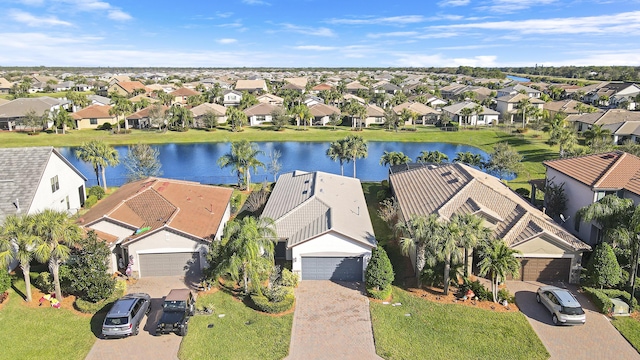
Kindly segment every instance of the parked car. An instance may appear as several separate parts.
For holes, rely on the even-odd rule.
[[[584,324],[586,321],[586,315],[580,304],[574,295],[568,290],[552,286],[542,286],[537,290],[536,297],[537,302],[542,304],[551,312],[554,325],[568,324]]]
[[[195,305],[195,300],[190,290],[188,289],[172,289],[164,299],[162,315],[156,327],[156,334],[165,334],[173,332],[181,336],[183,336],[187,334],[189,318],[194,315]]]
[[[145,315],[149,313],[150,309],[151,298],[149,294],[143,293],[132,293],[124,296],[116,301],[105,317],[102,328],[102,336],[106,338],[111,337],[121,337],[138,335],[141,322]]]

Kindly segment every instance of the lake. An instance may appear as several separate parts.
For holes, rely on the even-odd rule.
[[[159,151],[159,159],[162,165],[162,176],[168,178],[193,181],[209,184],[233,184],[237,182],[237,178],[230,168],[221,169],[216,162],[218,158],[230,151],[230,143],[215,143],[173,144],[151,145]],[[356,161],[356,174],[361,181],[380,181],[388,177],[388,169],[378,164],[384,151],[400,151],[407,155],[414,161],[421,151],[439,151],[447,155],[452,161],[458,152],[470,152],[481,155],[487,161],[488,155],[481,150],[471,146],[442,143],[368,142],[368,157]],[[295,170],[312,171],[321,171],[340,174],[340,165],[326,157],[329,142],[255,142],[264,153],[258,157],[263,163],[268,164],[268,154],[274,150],[280,151],[281,174]],[[122,162],[127,153],[127,146],[114,146],[120,155],[121,165],[106,168],[107,186],[120,186],[126,182],[126,170]],[[58,149],[70,162],[88,178],[87,186],[92,186],[97,184],[92,166],[77,159],[75,155],[76,148],[67,147]],[[252,172],[252,182],[273,181],[273,176],[260,167],[256,173]],[[353,176],[353,163],[345,163],[344,176]]]
[[[510,75],[506,75],[506,78],[516,81],[521,82],[530,82],[530,79],[527,78]]]

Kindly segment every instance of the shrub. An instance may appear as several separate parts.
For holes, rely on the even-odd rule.
[[[612,308],[612,303],[610,299],[604,292],[597,289],[592,288],[588,287],[583,287],[583,291],[589,295],[590,295],[591,299],[600,312],[604,314],[608,314]]]
[[[293,292],[291,292],[285,296],[282,301],[276,302],[271,302],[266,296],[262,295],[251,295],[251,299],[257,308],[261,311],[272,314],[281,313],[290,309],[291,309],[295,301],[295,296],[294,298]]]
[[[586,267],[587,280],[589,284],[602,288],[604,286],[614,286],[620,282],[622,273],[614,252],[611,246],[607,243],[603,242],[597,246]]]
[[[290,287],[294,288],[297,287],[299,279],[297,275],[293,273],[288,269],[284,268],[283,270],[282,268],[280,283],[281,281],[282,286]]]
[[[484,301],[493,300],[493,296],[490,290],[488,289],[477,280],[475,281],[469,281],[468,279],[464,279],[464,283],[459,289],[459,294],[464,295],[469,290],[473,291],[473,292],[479,300]],[[507,289],[502,289],[505,290]]]
[[[40,272],[36,278],[35,277],[34,286],[36,287],[45,294],[54,292],[55,290],[54,285],[49,272]]]
[[[499,300],[505,300],[509,303],[515,303],[515,296],[510,293],[507,288],[503,288],[499,290],[497,295]]]
[[[7,271],[4,269],[0,269],[0,294],[1,294],[7,291],[11,286],[11,278]]]
[[[366,289],[382,290],[388,288],[394,279],[394,275],[393,268],[385,250],[380,245],[372,250],[372,254],[366,269],[365,278]]]
[[[75,260],[73,265],[70,270],[71,276],[71,286],[75,295],[81,298],[95,303],[101,300],[109,298],[113,294],[115,287],[115,280],[108,273],[108,264],[110,253],[111,253],[106,243],[98,239],[94,231],[90,231],[87,236],[82,242],[80,248],[72,250]]]
[[[80,312],[90,314],[94,314],[104,308],[107,308],[118,299],[123,296],[126,292],[126,281],[122,280],[118,280],[115,285],[115,289],[110,297],[104,300],[94,302],[77,298],[74,303],[75,308]]]
[[[515,131],[518,133],[523,134],[528,132],[528,128],[517,128]]]
[[[529,190],[525,188],[517,188],[515,191],[516,193],[525,198],[528,198],[530,195],[530,190]]]
[[[102,124],[102,125],[97,127],[98,130],[111,130],[112,128],[112,124],[107,122],[107,123]]]
[[[91,207],[97,203],[98,199],[95,195],[90,195],[85,201],[84,207],[87,209],[91,208]]]
[[[375,299],[381,300],[385,300],[389,298],[391,296],[392,290],[392,286],[386,286],[388,287],[380,290],[372,289],[367,288],[367,292],[369,296]]]
[[[97,185],[90,188],[89,187],[88,194],[90,196],[94,196],[99,200],[100,200],[104,197],[105,193],[105,191],[103,187]]]
[[[272,286],[274,287],[261,289],[263,296],[267,298],[271,302],[280,302],[284,301],[287,296],[293,294],[292,288],[284,286]]]

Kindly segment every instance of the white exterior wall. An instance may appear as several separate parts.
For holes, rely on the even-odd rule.
[[[147,276],[151,276],[154,274],[144,274],[140,272],[140,254],[151,253],[168,253],[191,252],[200,252],[200,260],[201,268],[205,268],[206,262],[205,255],[208,249],[207,243],[203,241],[196,241],[165,230],[162,230],[158,232],[138,240],[128,245],[128,252],[130,256],[134,256],[134,263],[132,267],[132,273],[136,274],[140,277]]]
[[[226,208],[218,229],[216,233],[214,238],[215,240],[219,240],[222,238],[225,225],[229,221],[231,213],[231,207],[230,203],[228,203]]]
[[[256,116],[252,116],[249,118],[250,124],[250,126],[255,126],[260,125],[265,122],[271,122],[272,120],[272,116],[270,115],[265,115],[265,119],[263,120],[258,120]]]
[[[85,183],[84,179],[70,167],[65,162],[52,152],[48,162],[40,180],[28,213],[32,214],[46,209],[50,209],[62,211],[69,211],[70,214],[75,214],[81,206],[81,202],[79,194],[79,188],[83,187],[83,194],[86,194],[84,187]],[[52,193],[51,180],[54,176],[58,176],[59,189]],[[69,208],[66,201],[67,195],[69,199]]]
[[[363,256],[363,275],[371,255],[372,247],[355,241],[343,235],[334,232],[330,232],[316,238],[297,245],[291,248],[292,271],[301,278],[301,261],[302,256]]]
[[[109,234],[118,237],[119,239],[123,239],[134,234],[134,230],[121,226],[105,220],[96,223],[90,226],[89,228]]]

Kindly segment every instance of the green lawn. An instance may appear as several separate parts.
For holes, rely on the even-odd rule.
[[[97,339],[92,332],[91,323],[92,318],[79,315],[70,310],[62,309],[54,309],[49,306],[37,307],[27,307],[22,298],[14,289],[9,289],[10,300],[0,311],[0,342],[2,346],[0,353],[0,358],[7,359],[84,359]],[[14,283],[20,291],[24,292],[24,282],[14,279]],[[37,303],[38,299],[32,300]]]
[[[631,344],[634,348],[640,352],[640,321],[630,317],[614,317],[612,323],[616,328]]]
[[[393,301],[403,304],[396,307],[375,302],[370,302],[370,307],[377,354],[386,359],[417,359],[421,358],[436,359],[546,359],[550,356],[522,313],[500,313],[453,304],[439,304],[414,296],[394,286]]]
[[[30,94],[29,97],[31,98],[40,97],[44,97],[61,98],[66,97],[66,91],[62,91],[64,92],[56,92],[46,93],[46,92]],[[8,100],[12,100],[13,98],[11,94],[8,94],[4,95],[0,95],[0,98],[3,98]],[[86,92],[78,92],[85,95],[93,95],[96,93],[92,91],[88,91]]]
[[[257,312],[223,291],[219,291],[213,294],[198,297],[198,304],[214,304],[215,309],[213,315],[204,315],[194,316],[189,323],[189,330],[187,336],[183,339],[179,353],[179,359],[281,359],[287,356],[289,347],[293,314],[281,316],[271,316]],[[224,318],[219,318],[218,314],[225,314]],[[213,327],[209,328],[212,323]]]

